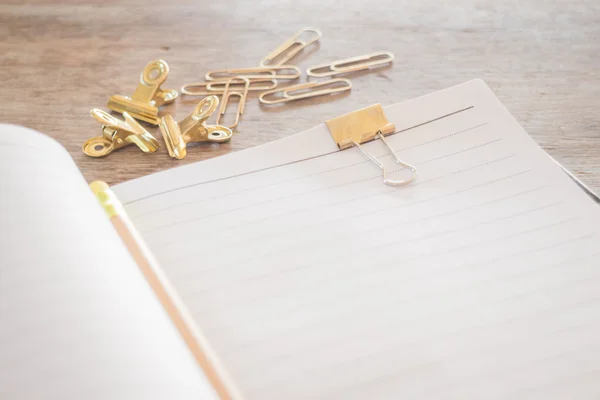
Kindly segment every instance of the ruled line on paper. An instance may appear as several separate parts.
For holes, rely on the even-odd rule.
[[[600,346],[596,345],[582,349],[583,346],[580,343],[572,342],[567,350],[561,350],[549,355],[541,357],[536,357],[524,362],[520,361],[508,367],[494,367],[486,373],[493,373],[497,378],[505,374],[517,374],[521,371],[525,371],[535,365],[544,364],[557,359],[562,359],[567,355],[585,352],[589,353],[590,349],[600,350]],[[445,390],[453,385],[456,385],[457,381],[453,380],[452,382],[429,387],[423,392],[427,393],[434,389],[437,392]],[[475,379],[481,377],[481,372],[479,371],[461,377],[457,382],[471,382]],[[599,299],[595,297],[576,305],[581,305],[593,302],[596,303]],[[598,371],[598,368],[593,368],[592,371]],[[378,382],[378,379],[374,379],[373,382]],[[590,326],[588,323],[582,326]],[[594,282],[598,280],[595,277]],[[510,397],[513,398],[520,398],[518,397]]]
[[[515,213],[476,223],[469,226],[469,228],[473,228],[505,220],[530,214],[531,213],[548,209],[563,204],[563,201],[558,201],[542,205],[519,211]],[[414,240],[420,240],[445,235],[463,230],[465,228],[461,227],[459,228],[449,229],[444,231],[438,232],[432,234],[417,238]],[[367,250],[375,250],[380,247],[396,244],[404,243],[404,241],[396,240],[382,244],[364,248]],[[412,237],[409,241],[413,240]],[[416,222],[422,222],[421,220]]]
[[[466,263],[462,263],[456,266],[433,269],[424,274],[417,274],[407,275],[406,272],[402,275],[405,279],[397,282],[398,284],[413,280],[422,279],[441,273],[453,273],[463,269],[468,269],[484,265],[488,267],[494,264],[509,260],[518,257],[529,256],[547,250],[593,238],[597,236],[596,232],[583,235],[578,237],[566,240],[556,241],[538,248],[521,251],[510,254]],[[313,323],[304,325],[303,331],[293,330],[299,334],[306,330],[310,330],[323,323],[323,320],[315,320]],[[285,310],[289,313],[295,312],[308,305],[306,303],[302,303],[293,308],[288,308]],[[357,316],[353,310],[348,310],[348,312],[339,315],[340,320],[347,317]],[[259,345],[262,340],[252,340],[247,345]],[[233,304],[221,303],[219,309],[225,309]],[[244,303],[260,299],[258,297],[253,299],[246,299]],[[597,252],[591,255],[581,256],[584,257],[592,257],[598,254]],[[260,323],[260,321],[253,318],[250,321]],[[364,312],[371,312],[375,310],[369,309]],[[387,304],[391,308],[395,304]],[[270,337],[263,340],[269,341]],[[240,324],[246,321],[240,320]]]
[[[349,359],[345,359],[337,363],[317,364],[302,370],[306,372],[317,374],[326,372],[340,367],[348,363],[366,363],[386,353],[397,352],[418,345],[424,346],[432,342],[446,338],[450,335],[464,334],[475,331],[505,324],[509,320],[504,320],[494,324],[483,324],[479,326],[471,327],[439,334],[392,345],[384,350],[373,352]],[[481,351],[503,345],[509,345],[521,342],[528,342],[529,340],[524,338],[514,339],[507,338],[496,342],[489,343],[467,352],[460,351],[460,357],[467,357]],[[309,355],[339,347],[351,340],[343,340],[349,338],[341,338],[339,342],[333,341],[329,342],[315,348],[311,347],[304,347],[303,350]],[[585,300],[576,302],[568,307],[559,308],[559,310],[569,310],[585,304],[596,303],[600,302],[600,297],[593,297]],[[600,321],[600,317],[591,321],[578,322],[566,327],[567,329],[572,328],[596,326]],[[513,323],[540,315],[532,313],[527,315],[522,315],[509,319]],[[406,323],[415,322],[411,320],[387,326],[380,331],[392,328],[406,326]],[[385,378],[408,372],[407,367],[392,371]],[[285,360],[288,354],[284,353],[279,355],[278,359],[270,361],[272,367],[277,367],[277,361]],[[458,355],[453,354],[436,360],[438,362],[450,361]],[[564,333],[564,328],[546,332],[548,336]],[[548,309],[541,315],[546,316],[558,310]],[[359,383],[373,383],[381,379],[371,379]],[[526,294],[537,293],[544,292],[544,289]],[[429,365],[429,362],[422,365],[413,366],[411,368]],[[580,285],[581,281],[577,281],[572,283]],[[357,381],[353,381],[352,388],[356,385]],[[366,333],[379,333],[379,330]],[[556,289],[556,287],[544,288],[547,289]],[[429,319],[436,315],[428,315]],[[600,279],[595,277],[594,281]]]
[[[579,382],[575,385],[572,385],[580,379],[597,379],[597,377],[600,372],[600,368],[592,368],[584,373],[578,372],[560,379],[553,379],[545,384],[531,385],[525,388],[517,389],[514,393],[512,398],[519,399],[523,399],[528,398],[526,394],[537,394],[540,389],[552,389],[556,391],[561,389],[561,385],[568,383],[571,383],[573,388],[580,387],[581,382]],[[574,393],[571,389],[569,392]],[[564,389],[563,385],[562,389]]]
[[[398,224],[413,224],[433,219],[467,212],[477,208],[516,198],[516,197],[536,192],[544,189],[548,185],[544,185],[506,196],[497,198],[467,207],[461,208],[447,212],[420,217],[416,219],[405,221],[396,221],[392,223],[365,230],[357,230],[353,231],[347,235],[349,237],[358,235],[362,236],[366,234],[375,232],[378,230],[390,228]],[[288,229],[285,231],[277,232],[263,236],[254,237],[250,240],[244,240],[237,242],[228,242],[226,246],[230,247],[239,244],[246,244],[261,240],[265,240],[278,235],[285,234],[298,231],[298,229]],[[348,216],[333,220],[329,220],[301,228],[304,230],[308,230],[317,228],[323,225],[331,226],[331,223],[339,222],[349,218],[357,218],[354,216]],[[290,251],[290,248],[285,248],[272,253],[265,253],[249,259],[239,260],[237,262],[246,262],[256,260],[266,256],[282,252]],[[221,268],[221,265],[211,265],[209,268],[195,269],[196,273],[201,272],[203,273],[213,269]],[[423,204],[425,202],[419,202],[415,203],[405,203],[394,208],[396,209]],[[312,248],[313,251],[320,246],[330,246],[330,243],[324,244],[315,243],[315,248]],[[192,277],[184,274],[176,274],[177,278],[186,277]],[[194,254],[182,254],[182,259],[188,258]],[[561,204],[561,202],[556,202],[546,207]],[[336,241],[346,236],[336,236]]]
[[[373,194],[367,195],[349,200],[345,200],[312,207],[308,207],[276,215],[272,215],[261,219],[252,221],[253,224],[258,221],[262,221],[284,215],[290,215],[309,210],[317,207],[320,208],[326,207],[334,205],[347,204],[359,200],[379,195],[386,192],[391,192],[398,189],[396,188],[388,188]],[[448,174],[432,178],[428,180],[422,181],[409,185],[404,189],[405,191],[417,185],[437,180],[449,176],[479,168],[483,166],[506,160],[512,158],[514,154],[511,155],[492,160],[469,167],[454,171]],[[196,254],[201,254],[203,250],[201,249],[195,249],[190,252],[183,254],[179,253],[176,259],[169,259],[170,262],[185,258],[192,257]],[[530,171],[526,170],[525,171],[521,171],[508,177],[496,180],[494,182],[499,182],[505,179],[521,175]],[[175,243],[175,242],[166,240],[163,238],[161,241],[161,246],[167,246],[171,243]],[[179,237],[176,242],[180,244],[185,238]],[[205,218],[205,215],[201,218],[196,219],[198,220]],[[477,185],[474,187],[479,187],[482,185]],[[225,214],[228,212],[223,212],[221,214]],[[213,229],[213,233],[217,231]],[[420,203],[413,203],[416,205]],[[149,232],[148,230],[143,233]],[[230,213],[232,210],[228,210]]]
[[[589,303],[595,303],[599,301],[600,297],[592,297],[584,300],[578,299],[569,304],[558,307],[551,307],[542,311],[522,314],[492,323],[487,322],[477,325],[458,329],[436,332],[432,335],[424,335],[415,340],[400,342],[393,341],[383,350],[378,349],[355,358],[345,359],[336,363],[319,364],[311,367],[311,371],[317,373],[326,371],[330,368],[334,368],[344,364],[360,360],[367,361],[387,353],[404,349],[408,346],[425,345],[429,343],[454,334],[472,332],[484,329],[489,329],[494,326],[500,326],[508,322],[514,323],[520,320],[525,320],[534,317],[546,317],[558,310],[565,311]],[[468,310],[469,304],[463,304],[449,308],[443,308],[436,312],[432,312],[413,318],[398,320],[363,330],[358,335],[351,332],[345,332],[337,337],[337,340],[329,340],[317,343],[309,343],[302,346],[303,353],[308,356],[321,352],[334,351],[347,345],[366,335],[376,335],[394,329],[437,317],[449,312],[459,312]],[[556,291],[560,284],[554,284],[532,290],[516,293],[501,299],[495,299],[491,301],[492,304],[513,301],[548,292]],[[263,347],[271,341],[286,338],[290,340],[311,329],[310,327],[303,327],[292,336],[285,334],[265,339],[259,343],[252,341],[246,343],[253,349]],[[570,262],[591,262],[591,256],[564,261],[547,266],[548,270],[563,267]],[[286,360],[293,352],[283,352],[278,354],[277,358],[269,360],[271,366],[277,365],[278,361]],[[600,280],[597,276],[589,280],[577,279],[566,282],[567,287]],[[455,288],[455,290],[443,293],[447,295],[461,292],[461,288]],[[243,349],[232,348],[227,351],[243,351]],[[353,316],[349,317],[360,321],[360,316]],[[259,366],[263,363],[256,363],[254,367]],[[492,287],[494,282],[488,282]],[[393,306],[397,309],[398,305]],[[490,346],[494,346],[493,342]]]
[[[408,348],[409,346],[422,345],[445,338],[452,334],[465,334],[474,330],[505,324],[507,319],[493,324],[483,324],[479,326],[458,329],[453,332],[444,332],[434,336],[397,344],[382,350],[348,360],[348,359],[338,363],[320,364],[311,367],[310,372],[315,373],[325,372],[338,367],[349,362],[367,362],[383,354]],[[304,347],[303,351],[309,354],[322,350],[330,350],[356,338],[341,337],[336,341],[321,343],[317,348]],[[549,332],[546,335],[563,333],[565,329],[576,327],[587,327],[600,322],[600,317],[592,321],[581,322]],[[534,294],[544,293],[548,290],[555,290],[559,285],[554,285],[507,297],[505,301]],[[466,352],[461,351],[460,356],[465,357],[490,348],[496,348],[500,345],[499,340]],[[600,253],[585,257],[580,257],[546,266],[549,269],[561,267],[570,262],[585,262]],[[366,332],[373,334],[396,327],[404,326],[408,323],[415,322],[415,320],[404,320],[392,325],[386,325],[380,329]],[[567,309],[579,306],[583,304],[600,302],[600,296],[576,302]],[[501,345],[513,345],[520,342],[529,342],[529,338],[503,340]],[[539,316],[539,312],[520,316],[510,319],[512,323],[527,319],[533,316]],[[389,372],[385,379],[405,372],[406,368]],[[446,357],[437,359],[436,362],[441,362],[453,360],[457,355],[453,354]],[[581,284],[584,280],[567,281],[566,286]],[[557,309],[551,308],[545,311],[544,315],[555,313]],[[361,383],[372,383],[381,379],[375,379]],[[600,276],[591,279],[595,281],[600,280]],[[436,317],[434,313],[424,318]],[[561,307],[557,310],[565,310],[565,307]],[[351,387],[355,387],[355,381]]]
[[[527,169],[489,181],[484,182],[467,188],[442,194],[438,196],[434,196],[421,201],[404,203],[389,207],[385,207],[375,210],[352,215],[352,218],[362,217],[383,212],[387,212],[408,206],[416,206],[458,194],[462,194],[472,190],[496,184],[514,178],[518,177],[531,172],[531,170]],[[238,227],[263,222],[266,220],[283,215],[290,215],[309,210],[312,208],[305,208],[287,213],[256,219],[246,223],[235,225]],[[173,262],[185,259],[196,254],[200,254],[201,250],[184,254],[179,253],[173,258],[167,258],[168,262]],[[165,248],[174,243],[181,243],[181,241],[167,241],[163,239],[160,244]],[[333,206],[349,202],[345,201],[330,203],[324,207]],[[345,220],[347,216],[325,221],[334,221],[332,222]],[[362,200],[371,196],[370,195],[354,199],[352,200]],[[305,229],[313,228],[315,226],[309,226]],[[218,231],[213,229],[213,233]]]
[[[204,181],[182,186],[145,196],[123,203],[124,206],[136,203],[152,197],[175,191],[182,190],[187,188],[234,178],[268,170],[298,163],[323,157],[332,154],[339,153],[335,151],[324,154],[304,159],[282,164],[276,166],[250,171],[244,173],[222,178]],[[416,125],[395,132],[392,134],[402,133],[430,124],[472,109],[474,108],[474,106],[470,106],[441,116]],[[389,152],[388,153],[376,158],[380,158],[386,156]],[[468,128],[468,130],[478,128],[477,127]],[[456,134],[452,134],[447,137],[453,136]],[[404,148],[397,151],[405,150]],[[480,126],[486,125],[487,122],[482,125]],[[442,136],[439,140],[444,138]]]
[[[205,215],[196,219],[188,219],[178,222],[181,223],[192,222],[196,220],[215,216],[259,205],[300,196],[317,192],[341,187],[372,180],[377,180],[381,179],[381,174],[377,173],[369,177],[351,181],[336,185],[328,186],[301,193],[275,198],[264,202],[254,203],[233,209],[230,209],[222,212]],[[472,168],[470,167],[462,170],[458,170],[453,173],[411,183],[408,187],[412,187],[450,176],[454,174],[464,172],[499,161],[503,161],[514,156],[514,154],[483,163]],[[448,157],[463,153],[467,151],[483,147],[483,146],[499,142],[501,139],[495,139],[484,144],[475,146],[467,149],[430,159],[415,165],[419,166],[428,162],[435,161]],[[398,188],[386,188],[386,189],[370,195],[360,198],[355,198],[352,200],[362,199],[388,192],[396,191]],[[406,170],[403,168],[398,168],[389,171],[388,174],[390,175],[396,172],[400,172]],[[163,225],[143,232],[149,232],[153,230],[157,230],[171,225]],[[339,204],[344,202],[332,203],[333,204]],[[175,221],[172,225],[176,225]],[[169,242],[165,242],[167,245]]]
[[[547,187],[547,185],[543,185],[537,187],[499,198],[497,198],[481,203],[467,207],[442,213],[431,215],[414,220],[402,221],[399,223],[406,224],[420,222],[446,216],[458,214],[466,211],[470,211],[476,208],[493,204],[506,200],[510,200],[523,195],[539,191]],[[235,246],[238,244],[246,244],[275,237],[282,234],[287,234],[291,232],[296,232],[301,229],[306,230],[314,229],[320,226],[326,225],[329,226],[333,223],[344,221],[348,218],[357,218],[357,215],[352,215],[323,221],[316,224],[293,229],[287,229],[284,231],[280,231],[261,236],[255,236],[250,239],[244,239],[237,242],[233,241],[227,243],[227,247]],[[375,228],[364,230],[353,231],[351,235],[363,235],[381,229],[391,228],[399,222],[395,222],[390,224],[379,226]],[[413,206],[417,206],[431,200],[404,203],[394,207],[395,210],[406,207]],[[211,268],[198,270],[204,272]],[[369,213],[374,214],[380,210]],[[183,256],[187,259],[187,254]],[[438,199],[438,197],[432,199]],[[390,208],[385,209],[389,210]]]
[[[334,172],[362,164],[370,163],[369,159],[363,161],[307,175],[288,180],[280,181],[275,183],[252,187],[237,191],[198,200],[189,201],[183,202],[158,209],[154,209],[133,215],[136,217],[167,211],[176,208],[193,204],[196,205],[206,202],[224,198],[246,192],[267,188],[294,181],[308,178]],[[450,153],[433,158],[414,164],[416,166],[421,166],[430,162],[436,161],[490,145],[500,142],[502,138],[497,138],[489,141]],[[405,170],[404,168],[397,168],[389,171],[389,174]],[[380,178],[380,173],[370,178],[366,178],[365,180]],[[376,158],[383,158],[392,154],[388,153]],[[487,124],[481,124],[475,127],[485,126]],[[455,134],[446,136],[447,138]],[[350,182],[340,186],[352,183]],[[459,133],[468,131],[464,130]],[[430,140],[428,143],[434,142]],[[359,182],[359,180],[353,182]]]
[[[344,332],[335,339],[311,343],[307,341],[303,346],[303,352],[312,353],[330,350],[341,347],[366,335],[374,335],[421,321],[431,319],[448,312],[465,310],[468,306],[463,303],[450,309],[441,309],[439,313],[433,312],[387,323],[367,327],[359,332]],[[422,335],[419,339],[397,344],[391,342],[384,351],[374,351],[366,356],[377,355],[387,351],[397,350],[407,346],[427,343],[461,331],[468,332],[503,324],[509,321],[513,322],[533,317],[547,316],[556,310],[556,308],[549,308],[543,312],[539,311],[528,313],[492,323],[487,322],[458,330],[436,332],[432,335]],[[258,351],[276,339],[288,338],[288,340],[308,334],[324,322],[316,320],[312,322],[294,330],[281,332],[274,336],[263,337],[259,339],[245,341],[246,348]],[[530,290],[513,294],[499,299],[493,299],[494,304],[519,299],[536,294],[542,293],[546,290],[555,290],[559,285],[554,284],[536,290]],[[355,320],[361,320],[361,316],[378,311],[397,309],[398,303],[387,303],[381,308],[381,303],[370,308],[362,309],[359,314],[351,313],[345,313],[346,321],[349,317]],[[570,263],[591,261],[598,253],[582,256],[547,265],[541,266],[549,270],[563,267]],[[582,305],[579,299],[568,305],[562,304],[559,309],[565,309]],[[442,294],[464,293],[465,287],[456,287]],[[569,282],[573,284],[579,284],[588,280],[575,279]],[[233,347],[226,350],[226,352],[236,352],[245,350]],[[523,275],[540,273],[540,267],[536,270],[531,270]],[[286,359],[290,352],[279,353],[281,359]],[[331,322],[338,323],[343,323],[342,318],[336,318]],[[495,285],[493,281],[487,281],[483,284]],[[471,289],[480,289],[482,286],[472,286]],[[599,301],[600,297],[596,297],[589,301]],[[518,275],[512,275],[509,279],[515,279]],[[343,363],[352,362],[352,360],[344,360]],[[333,367],[338,364],[328,364]],[[270,360],[271,364],[277,360]]]
[[[178,221],[172,221],[163,225],[158,225],[142,231],[143,234],[167,228],[171,228],[178,225],[193,223],[204,219],[237,211],[268,203],[272,203],[280,200],[293,198],[308,194],[346,186],[354,184],[377,179],[381,179],[381,175],[379,172],[377,175],[357,180],[352,180],[341,184],[323,187],[309,191],[286,196],[282,196],[243,206],[197,217]],[[424,180],[415,181],[404,187],[403,190],[406,191],[417,186],[427,183],[486,166],[495,163],[507,160],[515,156],[516,152],[503,157],[490,160],[473,166],[459,169],[447,174]],[[376,196],[380,194],[399,190],[397,188],[387,188],[373,194],[367,195],[363,197],[353,198],[353,201],[370,197]],[[403,169],[395,169],[388,172],[388,175],[405,170]],[[341,204],[346,203],[342,200]]]
[[[220,284],[194,292],[190,292],[190,294],[200,294],[221,289],[221,288],[232,285],[259,280],[267,279],[280,274],[285,274],[303,269],[313,268],[324,263],[335,260],[339,257],[335,255],[317,260],[318,261],[291,267],[285,267],[281,268],[276,271],[270,271],[235,281],[231,281],[225,285]],[[442,232],[415,238],[405,239],[401,241],[393,241],[385,245],[399,244],[403,245],[407,243],[455,233],[465,230],[471,229],[476,226],[487,223],[493,223],[507,218],[498,218],[493,220],[478,223]],[[554,223],[511,234],[504,237],[494,238],[497,240],[511,238],[524,234],[541,231],[568,223],[579,219],[579,217],[572,217]],[[350,254],[361,253],[375,249],[375,247],[362,247],[359,249],[352,249],[345,252],[344,257]],[[465,247],[471,247],[472,244],[471,244],[442,252],[441,254],[447,254],[456,251],[461,250]],[[536,208],[525,212],[520,212],[513,216],[507,217],[523,216],[539,210]],[[235,265],[251,261],[256,261],[265,257],[260,257],[255,259],[249,259],[236,261]],[[221,269],[229,265],[229,263],[223,263],[214,267]],[[388,259],[378,260],[383,264],[394,259]],[[420,258],[419,256],[406,258],[403,261]],[[428,257],[436,253],[425,253],[424,256]],[[382,269],[386,266],[379,266],[378,269]]]
[[[463,250],[479,246],[488,243],[503,242],[514,238],[524,234],[534,233],[558,226],[563,225],[573,221],[564,220],[557,223],[549,224],[499,237],[494,237],[475,242],[449,251],[445,251],[422,254],[402,259],[404,264],[434,257],[443,256],[450,252]],[[450,270],[471,267],[487,263],[501,262],[514,257],[521,256],[559,246],[576,242],[597,236],[597,231],[571,239],[556,241],[549,245],[545,245],[539,248],[529,251],[518,252],[507,256],[501,256],[490,259],[466,264],[448,269],[438,269],[430,273],[446,272]],[[186,291],[186,298],[189,300],[196,296],[205,294],[205,291]],[[240,302],[237,300],[233,302],[221,302],[218,308],[222,309],[236,305]],[[244,305],[249,303],[262,299],[262,295],[244,299]],[[372,270],[373,272],[393,268],[378,264],[377,268]],[[256,276],[248,279],[239,281],[238,283],[256,281]],[[354,268],[345,272],[357,272],[365,268]],[[257,278],[262,279],[269,278],[269,276],[264,275]],[[269,296],[275,296],[277,292],[269,293]],[[327,284],[329,281],[320,281],[321,284]],[[339,280],[339,276],[334,279]],[[331,317],[326,320],[331,321]]]
[[[472,105],[458,110],[435,118],[422,123],[417,124],[397,131],[393,133],[403,133],[413,129],[418,128],[431,123],[441,121],[439,120],[445,119],[447,118],[475,108],[475,107],[476,106]]]
[[[174,208],[194,204],[200,204],[207,201],[212,201],[250,191],[262,189],[313,177],[354,167],[363,164],[367,164],[371,162],[368,158],[361,161],[301,176],[276,182],[235,191],[224,194],[191,201],[186,201],[160,208],[147,210],[141,213],[133,214],[131,216],[138,217],[146,215],[170,210]],[[430,144],[462,134],[487,125],[489,123],[485,122],[480,124],[451,133],[431,140],[395,150],[393,154],[397,154],[406,150],[412,149]],[[417,166],[479,148],[501,141],[501,138],[497,138],[488,142],[465,149],[426,160],[418,163],[413,164]],[[380,159],[388,156],[392,154],[388,151],[375,157]],[[265,170],[259,170],[243,175],[256,174]],[[389,174],[403,170],[403,168],[391,170]],[[311,160],[312,158],[295,162],[300,163]],[[338,153],[337,152],[325,154],[323,157],[329,155]],[[236,178],[239,176],[232,176],[226,179]],[[199,186],[200,184],[193,186]]]
[[[482,148],[489,145],[501,142],[503,138],[496,138],[480,144],[478,144],[468,148],[459,150],[451,153],[446,154],[433,158],[424,161],[415,165],[420,166],[425,164],[443,159],[449,157],[465,153],[469,151]],[[397,169],[390,172],[396,172],[404,170],[402,169]]]
[[[485,122],[468,128],[463,129],[454,133],[438,137],[425,142],[420,143],[410,146],[405,147],[394,151],[395,154],[407,150],[416,148],[433,143],[456,136],[460,134],[472,131],[472,130],[486,126],[489,122]],[[381,158],[391,154],[389,151],[381,156],[376,158]]]
[[[524,235],[541,232],[549,229],[568,224],[575,221],[580,220],[579,216],[564,219],[556,222],[509,234],[493,238],[485,239],[466,245],[450,249],[432,253],[422,253],[412,257],[406,258],[405,261],[413,261],[421,260],[424,258],[428,258],[432,256],[444,256],[455,252],[460,251],[494,241],[512,239]],[[384,259],[383,262],[388,262],[393,259]],[[380,269],[386,269],[386,266],[381,266]]]
[[[413,346],[427,347],[427,344],[445,338],[450,338],[454,335],[472,333],[509,323],[514,324],[524,320],[531,321],[532,318],[548,317],[558,311],[565,313],[570,310],[579,308],[584,304],[596,304],[600,298],[586,296],[585,300],[580,298],[567,304],[562,304],[561,306],[518,315],[492,322],[487,321],[482,324],[433,332],[427,332],[416,339],[401,341],[392,340],[385,349],[379,349],[353,357],[351,352],[346,354],[351,358],[344,358],[336,362],[319,363],[311,366],[309,370],[302,367],[299,371],[320,374],[347,364],[361,361],[369,362],[392,352],[400,352]],[[309,357],[313,356],[322,358],[323,354],[345,348],[362,337],[379,334],[411,325],[423,320],[430,320],[449,312],[459,313],[463,310],[468,312],[469,306],[461,307],[454,307],[450,310],[444,309],[439,314],[429,313],[421,318],[413,318],[396,321],[371,329],[361,330],[359,334],[346,335],[351,331],[342,331],[336,340],[329,340],[325,342],[303,344],[302,349],[303,354]],[[516,296],[512,296],[493,302],[497,304],[547,292],[547,291],[556,292],[556,288],[561,285],[553,285],[538,291],[521,292]],[[269,366],[275,368],[289,359],[293,352],[288,350],[280,353],[268,360]],[[311,328],[302,327],[295,336],[274,337],[265,340],[271,342],[275,340],[284,340],[291,341],[295,337],[301,337],[302,333]],[[248,341],[246,349],[259,351],[266,344]],[[556,268],[571,262],[592,260],[588,257],[569,260],[549,266],[549,268]],[[577,280],[567,284],[567,287],[590,282],[586,280]],[[251,366],[255,368],[261,368],[265,361],[259,359]],[[244,349],[229,348],[224,354],[228,355],[230,351],[243,351]],[[589,321],[576,324],[576,326],[587,326]],[[552,331],[546,333],[562,332],[564,328]],[[496,342],[492,342],[489,347],[493,348]],[[359,316],[351,319],[359,321]],[[509,344],[509,340],[502,344]],[[467,351],[464,355],[472,353]],[[486,344],[483,340],[480,344]],[[442,357],[439,361],[444,361]]]
[[[571,343],[568,350],[562,350],[546,357],[534,358],[526,362],[517,363],[510,367],[486,369],[499,381],[518,381],[517,377],[525,371],[529,372],[533,369],[539,369],[545,365],[555,365],[563,362],[569,355],[571,359],[582,360],[586,363],[577,368],[578,373],[568,373],[560,379],[547,379],[545,383],[523,388],[518,384],[504,387],[501,393],[496,393],[493,399],[503,399],[507,398],[516,399],[534,398],[569,399],[571,394],[578,391],[589,393],[597,393],[597,388],[589,388],[589,384],[600,370],[600,368],[590,367],[589,354],[598,352],[600,347],[588,344]],[[413,392],[414,398],[426,399],[431,398],[438,398],[449,391],[458,386],[467,385],[472,385],[472,382],[482,379],[489,379],[488,372],[469,373],[459,379],[452,379],[446,382],[421,387],[418,391]],[[390,380],[389,376],[384,379],[370,379],[364,384],[357,384],[350,392],[355,393],[360,389],[364,390]],[[344,391],[336,390],[327,393],[334,393],[338,396],[346,396],[352,385],[346,385]],[[583,378],[587,380],[588,388],[579,389],[582,384],[574,385],[572,382]],[[522,397],[521,393],[527,393],[534,394],[534,397]],[[549,396],[547,390],[554,387],[553,396]],[[599,397],[583,397],[589,399],[595,399]],[[565,395],[565,388],[569,389]],[[274,390],[273,386],[268,390]]]

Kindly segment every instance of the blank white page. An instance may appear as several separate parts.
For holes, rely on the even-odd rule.
[[[215,395],[187,347],[131,257],[69,155],[58,143],[32,130],[10,125],[0,125],[0,177],[2,184],[0,202],[0,399],[7,400],[57,399],[64,400],[125,399],[129,400],[172,399],[216,399]]]
[[[600,208],[533,142],[482,81],[477,80],[384,109],[398,132],[388,138],[400,158],[418,167],[418,179],[408,187],[388,187],[382,183],[380,170],[355,148],[339,152],[324,125],[274,143],[119,185],[116,189],[129,214],[238,385],[250,400],[313,399],[595,399],[600,397],[600,274],[599,249]],[[381,142],[376,140],[364,146],[393,171],[391,178],[403,176]]]

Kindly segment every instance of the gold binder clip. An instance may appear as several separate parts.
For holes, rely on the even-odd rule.
[[[230,129],[234,129],[238,125],[240,117],[243,114],[247,95],[249,89],[250,83],[249,79],[236,77],[229,79],[225,85],[223,93],[221,102],[221,106],[217,116],[216,123],[218,126],[220,123],[221,117],[225,114],[228,103],[231,96],[238,96],[238,105],[235,120],[233,124],[226,126]],[[232,84],[237,84],[238,86],[240,82],[243,83],[242,91],[240,92],[231,90]]]
[[[207,72],[204,78],[209,81],[214,80],[224,80],[230,78],[238,77],[250,79],[251,81],[260,78],[267,78],[279,80],[293,80],[299,78],[302,73],[298,67],[291,65],[279,65],[281,66],[258,67],[249,68],[229,69],[215,70]]]
[[[277,66],[285,64],[305,48],[319,40],[322,36],[322,34],[318,29],[310,28],[304,28],[298,32],[267,55],[260,63],[261,66]],[[311,34],[310,38],[302,41],[302,36],[306,36],[307,33]]]
[[[158,141],[133,118],[127,112],[123,112],[124,122],[99,109],[92,109],[90,113],[92,117],[102,124],[102,136],[94,137],[86,141],[82,147],[84,153],[91,157],[102,157],[107,155],[113,151],[133,143],[137,145],[143,152],[150,153],[154,152],[158,149],[159,145]]]
[[[216,80],[204,82],[191,83],[182,86],[181,90],[182,94],[193,96],[205,96],[217,94],[223,94],[225,88],[230,80],[233,79],[235,81],[230,83],[230,90],[235,89],[236,91],[243,90],[246,85],[244,79],[248,79],[250,83],[247,91],[264,91],[273,89],[277,87],[278,82],[274,79],[266,77],[267,78],[232,78],[221,80]]]
[[[294,85],[279,89],[269,91],[262,93],[259,97],[259,101],[264,104],[275,104],[324,95],[328,95],[351,90],[352,84],[348,79],[337,78],[325,81],[317,82],[311,82]],[[294,92],[299,92],[295,94]]]
[[[393,52],[378,52],[370,54],[355,57],[315,66],[307,69],[307,75],[313,77],[325,77],[352,72],[360,71],[392,62],[394,58]]]
[[[192,113],[179,123],[176,122],[171,115],[167,115],[161,118],[159,126],[170,156],[178,159],[182,159],[187,155],[186,148],[188,143],[195,142],[223,142],[229,140],[232,135],[232,131],[228,127],[217,125],[207,125],[206,121],[219,105],[219,101],[217,96],[212,95],[201,100]]]
[[[416,168],[400,160],[391,146],[384,137],[395,133],[395,126],[388,121],[380,104],[375,105],[326,121],[326,124],[334,140],[342,151],[350,147],[356,147],[376,165],[381,169],[384,183],[391,186],[401,186],[411,183],[416,177]],[[377,138],[381,139],[389,151],[391,155],[395,158],[395,162],[403,167],[411,170],[412,174],[408,179],[402,180],[391,180],[387,178],[388,173],[384,165],[374,156],[367,152],[361,145]]]
[[[158,114],[158,107],[174,101],[178,96],[178,92],[174,90],[166,90],[160,89],[160,85],[166,80],[169,72],[169,67],[165,60],[157,60],[146,65],[141,75],[140,82],[132,97],[117,95],[112,96],[108,102],[108,108],[120,113],[127,112],[135,118],[152,124],[157,125],[159,121]]]

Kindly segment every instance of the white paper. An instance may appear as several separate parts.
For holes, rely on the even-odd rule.
[[[535,144],[480,80],[386,108],[386,115],[399,132],[388,139],[401,159],[418,167],[418,179],[406,188],[384,186],[379,169],[355,148],[339,152],[324,125],[274,143],[119,185],[116,189],[129,214],[233,378],[250,400],[279,399],[594,399],[600,397],[600,296],[599,241],[600,208]],[[378,139],[364,146],[392,170],[399,169]],[[389,177],[403,177],[400,170]]]
[[[62,400],[99,399],[216,399],[215,395],[186,346],[125,248],[67,152],[54,141],[31,130],[9,125],[0,125],[0,176],[2,184],[0,208],[0,396],[2,400],[58,399]]]

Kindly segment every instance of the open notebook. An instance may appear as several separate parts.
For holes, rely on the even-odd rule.
[[[339,151],[325,125],[259,147],[145,177],[113,187],[130,218],[243,397],[250,400],[335,399],[595,399],[600,397],[600,207],[547,156],[512,118],[483,82],[477,80],[384,109],[397,132],[387,138],[402,159],[418,167],[418,178],[406,188],[383,186],[380,170],[355,148]],[[49,138],[17,127],[3,126],[0,133],[1,218],[0,287],[0,399],[62,398],[205,399],[218,398],[155,298],[67,153]],[[364,146],[392,170],[394,163],[379,139]],[[390,176],[401,177],[405,172],[398,168]]]

